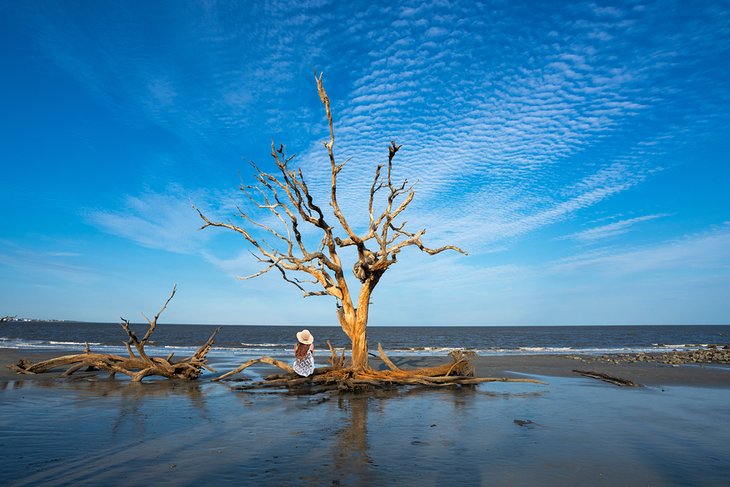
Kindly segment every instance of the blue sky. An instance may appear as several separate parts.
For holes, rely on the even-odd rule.
[[[404,145],[397,157],[396,176],[418,182],[417,193],[406,217],[411,229],[426,228],[428,245],[457,244],[470,255],[406,253],[385,275],[372,299],[371,325],[419,325],[689,324],[730,322],[730,32],[730,2],[655,1],[601,2],[300,2],[114,2],[1,0],[0,136],[2,227],[0,238],[0,314],[106,322],[156,311],[176,282],[180,291],[165,316],[167,322],[192,323],[335,325],[333,300],[307,297],[272,274],[248,282],[235,279],[258,269],[242,238],[212,228],[201,232],[192,202],[221,219],[234,219],[235,204],[246,204],[236,187],[252,177],[248,160],[268,168],[270,141],[286,143],[317,193],[327,190],[326,125],[311,73],[321,70],[334,108],[337,157],[351,159],[339,177],[343,210],[356,225],[367,221],[366,194],[376,164],[385,161],[390,139]]]

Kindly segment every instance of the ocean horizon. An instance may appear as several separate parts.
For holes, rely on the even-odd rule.
[[[380,343],[389,355],[446,355],[453,349],[469,350],[483,356],[502,355],[647,353],[674,350],[689,350],[730,344],[730,325],[572,325],[549,326],[368,326],[368,338],[371,351]],[[58,321],[15,321],[0,324],[0,348],[36,350],[81,350],[88,344],[96,352],[121,353],[126,351],[123,341],[127,338],[118,323],[101,323]],[[289,355],[293,346],[295,333],[303,327],[286,325],[222,325],[211,354],[219,356],[232,356]],[[153,353],[166,354],[172,351],[183,354],[192,352],[209,337],[218,325],[161,324],[155,330],[147,349]],[[326,350],[328,339],[336,350],[349,349],[349,341],[339,326],[311,326],[317,348]],[[131,324],[138,335],[147,329],[146,324]]]

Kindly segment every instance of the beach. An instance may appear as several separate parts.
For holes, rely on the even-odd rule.
[[[242,485],[676,485],[725,485],[730,467],[728,440],[730,433],[730,369],[724,365],[615,364],[581,360],[563,355],[476,357],[476,374],[482,376],[539,378],[545,384],[487,383],[479,386],[435,389],[408,388],[364,393],[293,395],[280,391],[232,391],[237,382],[213,383],[211,373],[191,382],[152,380],[137,384],[119,378],[110,380],[103,374],[84,372],[65,379],[55,372],[38,376],[20,376],[3,367],[0,377],[0,428],[3,454],[0,458],[0,481],[4,485],[192,485],[226,483]],[[574,369],[597,371],[641,383],[643,387],[621,387],[575,374]],[[0,363],[6,365],[22,356],[36,361],[59,352],[0,349]],[[403,368],[441,363],[445,357],[391,357]],[[234,357],[218,357],[210,364],[221,372],[239,365]],[[242,373],[239,379],[254,379],[272,370],[265,366]]]

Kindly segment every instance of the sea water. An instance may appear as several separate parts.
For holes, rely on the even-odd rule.
[[[466,327],[458,326],[424,327],[418,326],[368,327],[368,339],[371,350],[376,350],[379,342],[389,355],[446,355],[453,349],[472,350],[480,355],[587,354],[654,352],[697,349],[711,345],[724,346],[730,343],[730,325],[673,325],[669,326],[510,326]],[[128,337],[119,325],[113,323],[49,322],[30,321],[0,323],[0,348],[50,350],[82,350],[87,342],[93,351],[116,353],[125,352],[124,340]],[[235,357],[268,355],[277,356],[289,354],[296,339],[295,334],[302,327],[284,326],[222,326],[210,356],[231,356]],[[205,342],[217,327],[213,325],[186,325],[160,324],[153,334],[147,348],[152,353],[188,355]],[[314,326],[309,328],[315,337],[315,346],[325,350],[327,339],[337,349],[348,348],[348,339],[339,327]],[[148,327],[143,324],[131,325],[141,337]]]

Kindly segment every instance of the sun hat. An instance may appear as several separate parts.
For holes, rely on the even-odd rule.
[[[296,334],[298,341],[304,344],[308,345],[313,343],[314,339],[314,338],[309,331],[310,330],[305,329],[301,331],[296,333]]]

